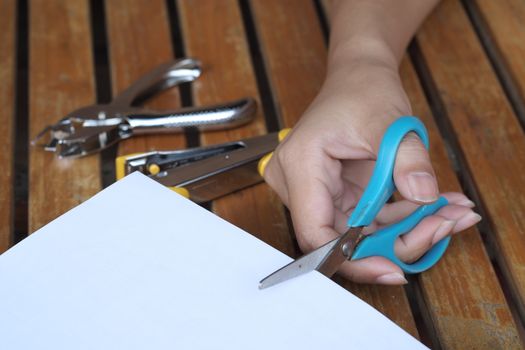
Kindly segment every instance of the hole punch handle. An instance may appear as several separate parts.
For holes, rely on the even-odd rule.
[[[238,100],[211,106],[182,108],[175,111],[161,111],[157,112],[153,111],[140,110],[140,113],[133,113],[125,117],[127,122],[134,134],[173,132],[182,132],[185,128],[194,127],[201,131],[222,130],[233,128],[247,123],[253,120],[257,108],[255,100],[251,98],[244,98]]]
[[[349,227],[367,226],[371,224],[374,219],[395,190],[393,175],[395,160],[399,146],[405,136],[411,132],[415,132],[423,142],[427,150],[429,146],[428,134],[424,125],[418,118],[411,116],[405,116],[398,119],[388,127],[382,139],[376,163],[370,180],[363,194],[354,211],[347,222]]]
[[[169,62],[160,65],[149,72],[137,80],[129,87],[117,96],[111,103],[112,106],[125,107],[129,107],[135,104],[139,104],[161,91],[173,87],[182,83],[193,81],[199,77],[201,73],[201,65],[198,60],[191,58],[186,58]]]

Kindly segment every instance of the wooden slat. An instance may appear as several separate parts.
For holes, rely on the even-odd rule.
[[[302,114],[316,95],[324,79],[326,59],[326,49],[313,3],[300,0],[291,1],[266,0],[251,2],[261,47],[275,100],[284,126],[291,127],[298,121]],[[343,286],[379,310],[408,332],[417,337],[417,331],[403,287],[364,286],[337,279]]]
[[[202,60],[205,68],[201,80],[193,85],[195,105],[213,104],[248,96],[254,97],[259,101],[257,87],[251,63],[240,11],[237,1],[203,1],[179,1],[179,8],[187,54]],[[213,203],[213,210],[222,217],[265,241],[273,246],[290,255],[294,254],[294,247],[290,237],[283,209],[278,198],[264,183],[218,200]],[[259,104],[256,120],[245,126],[225,132],[210,132],[201,135],[202,144],[209,144],[229,141],[265,133],[265,124],[261,108]]]
[[[503,78],[508,79],[511,86],[508,88],[516,90],[509,92],[518,100],[514,102],[520,104],[517,108],[521,113],[525,114],[525,36],[525,27],[523,23],[525,16],[525,2],[518,0],[502,0],[498,1],[488,0],[477,0],[464,3],[476,11],[475,16],[480,15],[481,23],[478,23],[483,34],[488,36],[486,39],[490,46],[489,50],[494,50],[500,61],[495,63],[504,66]],[[525,123],[525,119],[521,120]],[[525,115],[520,116],[524,118]]]
[[[490,226],[492,232],[488,238],[495,242],[496,255],[504,274],[512,280],[511,287],[521,315],[525,315],[524,303],[525,293],[525,230],[524,226],[525,200],[523,193],[525,186],[525,136],[502,90],[459,2],[447,0],[441,3],[435,12],[427,21],[418,35],[418,41],[423,55],[435,82],[461,150],[465,158],[465,164],[473,178],[478,194],[487,213],[485,220]]]
[[[170,35],[166,2],[162,0],[147,1],[141,0],[114,0],[106,2],[107,25],[112,88],[114,96],[126,88],[142,75],[146,73],[157,65],[174,59]],[[157,134],[153,135],[136,136],[119,143],[119,155],[154,150],[166,150],[183,148],[185,144],[184,136],[180,134]],[[175,109],[180,108],[180,94],[176,87],[163,93],[147,104],[149,108],[161,110]],[[136,25],[147,19],[147,25]]]
[[[4,165],[0,174],[0,211],[0,254],[10,247],[12,228],[13,190],[13,183],[12,172],[14,141],[12,129],[13,129],[14,109],[15,61],[15,22],[16,2],[11,0],[0,0],[0,82],[0,104],[2,107],[0,110],[0,140],[3,140],[0,152],[0,163]]]
[[[502,291],[485,250],[479,233],[474,227],[458,235],[454,236],[445,256],[434,268],[420,275],[420,285],[439,340],[443,348],[450,349],[480,348],[499,349],[511,349],[520,347],[518,333]],[[438,129],[433,119],[414,70],[408,59],[405,59],[401,67],[401,74],[405,88],[412,104],[414,114],[420,117],[428,129],[431,143],[430,148],[431,159],[436,173],[441,191],[461,191],[461,188],[447,157],[446,150]]]
[[[29,64],[30,84],[30,136],[33,137],[47,125],[56,122],[66,114],[72,110],[95,102],[94,80],[89,19],[89,9],[87,0],[81,1],[54,1],[36,0],[30,2],[30,60]],[[34,231],[66,211],[94,195],[100,188],[100,174],[99,159],[97,155],[76,159],[60,160],[50,153],[36,148],[31,148],[30,153],[29,186],[29,232]]]
[[[292,127],[300,118],[302,114],[317,94],[325,75],[326,53],[326,48],[313,3],[300,0],[286,1],[250,1],[253,12],[265,65],[267,70],[278,112],[284,127]]]
[[[353,283],[340,277],[337,280],[338,283],[369,304],[373,306],[392,321],[416,338],[421,339],[425,344],[427,339],[420,335],[416,327],[416,322],[411,312],[407,296],[402,286],[393,286],[366,284],[361,284]]]

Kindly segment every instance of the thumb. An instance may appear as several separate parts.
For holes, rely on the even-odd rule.
[[[438,187],[434,171],[431,164],[428,152],[419,137],[414,133],[409,133],[401,143],[397,154],[394,171],[394,181],[397,188],[403,197],[411,201],[419,203],[427,203],[432,202],[438,199],[439,193]]]

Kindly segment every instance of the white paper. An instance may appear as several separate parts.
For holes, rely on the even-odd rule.
[[[258,281],[292,259],[250,235],[140,174],[135,172],[49,224],[0,256],[0,342],[5,349],[313,349],[420,349],[425,347],[374,309],[317,272],[311,273],[264,290],[258,290]]]

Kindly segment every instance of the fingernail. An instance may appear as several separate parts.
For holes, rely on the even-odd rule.
[[[440,241],[450,234],[457,222],[454,220],[445,220],[440,224],[435,232],[433,237],[432,242],[433,245]]]
[[[470,212],[458,220],[454,228],[455,231],[458,232],[463,230],[474,225],[480,221],[481,221],[482,217],[478,214],[474,212]]]
[[[459,205],[466,206],[470,208],[471,208],[475,207],[475,203],[473,201],[466,199],[458,203]]]
[[[391,285],[407,284],[408,282],[402,274],[395,272],[394,273],[390,273],[380,276],[376,279],[376,283],[380,284]]]
[[[413,200],[424,202],[432,202],[438,199],[438,194],[437,185],[436,181],[434,177],[428,173],[422,172],[415,172],[409,174],[408,181],[409,189]]]

